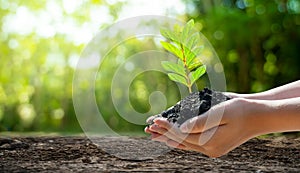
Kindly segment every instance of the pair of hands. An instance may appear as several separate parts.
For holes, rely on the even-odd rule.
[[[151,126],[145,128],[145,132],[151,134],[151,139],[157,141],[163,142],[167,145],[171,147],[187,150],[191,150],[200,152],[210,157],[218,157],[227,153],[243,143],[257,135],[257,118],[251,109],[253,108],[249,100],[242,98],[234,98],[213,107],[210,110],[203,114],[186,121],[185,123],[178,127],[171,123],[165,118],[156,118]],[[232,97],[237,97],[234,95],[229,95]]]
[[[181,149],[198,151],[211,157],[218,157],[227,153],[248,140],[256,136],[276,132],[300,131],[300,80],[260,93],[250,94],[224,93],[228,96],[232,98],[232,99],[215,106],[205,113],[189,120],[183,124],[179,128],[168,122],[166,119],[158,118],[154,120],[154,124],[149,127],[146,127],[145,132],[150,133],[153,140],[164,142],[169,146]]]

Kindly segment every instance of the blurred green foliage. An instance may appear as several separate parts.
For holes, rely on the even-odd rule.
[[[0,131],[46,131],[80,132],[81,130],[75,115],[72,100],[72,84],[74,68],[86,42],[99,30],[111,24],[119,18],[119,12],[125,2],[109,3],[103,0],[77,1],[28,1],[16,0],[12,1],[0,0],[0,41]],[[208,38],[217,52],[222,62],[227,81],[227,89],[236,92],[258,92],[299,79],[300,73],[300,0],[215,0],[211,1],[201,0],[185,0],[186,14],[178,17],[185,20],[194,18],[197,24],[197,28]],[[111,100],[111,79],[120,62],[120,56],[125,57],[157,46],[154,39],[132,39],[127,41],[125,47],[118,47],[112,50],[109,56],[101,66],[101,75],[97,76],[96,85],[96,91],[97,101],[101,108],[101,112],[107,123],[116,131],[142,131],[143,127],[129,123],[118,115]],[[168,107],[179,100],[178,89],[174,82],[170,81],[165,74],[157,72],[153,73],[143,73],[136,77],[130,87],[130,102],[138,112],[147,112],[150,108],[148,97],[154,91],[160,91],[166,94]],[[204,87],[206,79],[198,82],[199,88]],[[117,91],[121,95],[125,93],[121,91]],[[84,35],[78,34],[79,29]]]
[[[114,4],[109,4],[105,1],[98,1],[94,0],[90,2],[82,1],[29,1],[16,0],[12,1],[0,0],[0,29],[1,27],[0,39],[0,131],[55,131],[80,132],[81,129],[76,119],[72,102],[72,83],[74,68],[81,52],[85,46],[84,43],[89,40],[100,27],[104,27],[117,19],[117,10],[124,4],[118,2]],[[107,9],[107,14],[102,11],[98,14],[99,9]],[[106,18],[113,21],[106,21]]]
[[[212,1],[198,0],[193,1],[186,1],[187,7],[188,18],[196,18],[199,23],[199,28],[210,41],[216,50],[223,64],[227,81],[227,89],[231,91],[242,92],[258,92],[299,79],[300,73],[300,15],[300,0],[216,0]]]

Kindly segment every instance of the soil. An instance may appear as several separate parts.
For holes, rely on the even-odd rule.
[[[180,101],[175,105],[148,120],[149,125],[153,124],[153,120],[158,117],[162,117],[166,118],[171,122],[175,124],[180,125],[189,119],[202,114],[209,110],[212,107],[222,102],[229,100],[230,98],[226,96],[221,92],[215,91],[208,88],[205,88],[201,91],[192,93],[188,96]]]
[[[83,136],[55,137],[5,137],[0,138],[0,172],[98,172],[300,172],[300,138],[289,139],[285,137],[275,137],[263,139],[255,138],[247,142],[226,155],[216,159],[207,157],[198,152],[186,151],[174,149],[162,154],[155,158],[140,157],[138,158],[133,157],[140,154],[149,155],[153,154],[153,148],[167,148],[164,144],[152,141],[144,137],[95,137],[91,140]],[[118,157],[110,153],[110,149],[119,153],[124,157]],[[94,143],[95,140],[103,142],[101,147]]]

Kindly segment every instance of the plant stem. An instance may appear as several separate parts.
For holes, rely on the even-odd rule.
[[[183,46],[181,43],[180,45],[183,56],[183,61],[186,73],[186,80],[188,87],[189,93],[192,93],[192,90],[191,81],[189,77],[190,72],[186,63],[186,58]]]
[[[192,90],[191,81],[189,77],[190,72],[187,66],[185,65],[187,64],[184,64],[186,72],[186,80],[188,85],[189,93],[192,93]]]
[[[189,93],[192,93],[192,89],[191,82],[188,76],[189,76],[189,72],[187,72],[187,81],[188,85]]]

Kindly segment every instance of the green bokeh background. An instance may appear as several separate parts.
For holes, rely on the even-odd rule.
[[[69,10],[64,6],[63,1],[48,1],[0,0],[0,92],[0,131],[33,132],[56,132],[79,133],[81,129],[77,121],[72,102],[72,82],[75,65],[91,34],[89,30],[83,35],[77,33],[76,29],[94,26],[94,33],[108,26],[121,18],[120,11],[126,5],[126,1],[101,1],[93,0],[85,1],[74,10]],[[183,0],[185,14],[171,14],[183,22],[193,18],[197,24],[197,28],[209,39],[223,64],[223,68],[226,78],[228,91],[243,93],[250,93],[263,91],[299,79],[300,69],[300,0],[191,0]],[[120,56],[125,57],[132,55],[148,48],[158,47],[156,40],[149,39],[131,39],[121,47],[112,51],[107,59],[102,65],[102,71],[96,80],[96,92],[98,105],[105,105],[101,111],[104,118],[111,128],[119,132],[142,132],[143,126],[129,123],[120,117],[116,111],[111,101],[109,80],[118,66]],[[150,106],[148,100],[150,94],[154,91],[160,91],[166,94],[168,107],[176,102],[181,98],[176,84],[168,79],[164,73],[147,73],[140,74],[132,83],[130,87],[130,99],[133,106],[138,112],[147,112]],[[108,15],[104,16],[98,16],[99,24],[92,19],[91,10],[105,10]],[[199,88],[204,87],[207,82],[205,77],[197,83]],[[29,22],[36,23],[39,27],[28,29]],[[29,15],[39,17],[38,21],[31,21]],[[15,16],[24,17],[15,21]],[[50,23],[44,22],[51,17]],[[66,22],[66,26],[60,25]]]

